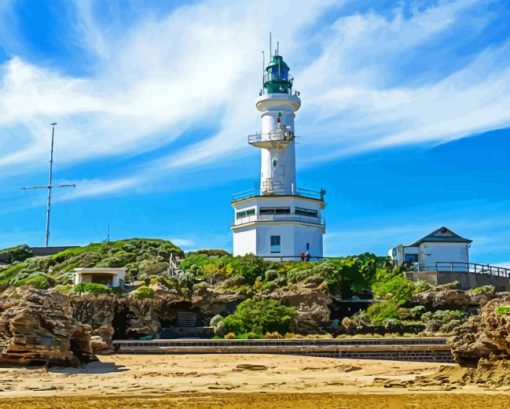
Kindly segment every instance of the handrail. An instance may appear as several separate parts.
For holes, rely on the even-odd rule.
[[[446,262],[436,262],[432,264],[418,263],[413,263],[413,269],[416,271],[456,272],[461,272],[477,274],[489,274],[487,275],[510,278],[510,268],[503,267],[486,264],[459,262]]]
[[[324,201],[324,192],[311,190],[307,189],[297,188],[294,192],[286,194],[272,193],[274,194],[262,194],[258,188],[252,188],[232,195],[232,202],[237,202],[249,198],[253,197],[270,196],[293,196],[306,198],[319,200]]]
[[[276,214],[274,215],[255,215],[243,217],[235,220],[233,223],[234,226],[238,226],[255,222],[288,221],[296,221],[325,226],[325,219],[321,217],[308,216],[289,214]]]
[[[277,129],[273,132],[260,133],[260,132],[254,134],[248,135],[248,143],[253,144],[261,142],[290,142],[295,139],[295,135],[293,131],[289,129],[285,129],[281,128],[282,129]]]

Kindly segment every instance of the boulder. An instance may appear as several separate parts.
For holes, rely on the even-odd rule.
[[[70,366],[74,366],[94,359],[90,345],[90,336],[91,328],[78,322],[73,316],[73,311],[68,297],[53,290],[38,290],[31,287],[20,287],[9,289],[0,294],[0,362],[6,364],[18,364],[25,365],[36,364]]]

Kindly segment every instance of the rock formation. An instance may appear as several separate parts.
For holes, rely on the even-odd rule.
[[[508,306],[510,303],[510,295],[506,294],[500,298],[494,299],[485,304],[482,308],[480,315],[472,316],[465,324],[455,329],[454,334],[450,341],[455,359],[462,365],[471,366],[476,365],[481,358],[502,359],[510,359],[510,314],[497,314],[497,308],[503,306]]]
[[[39,290],[29,287],[21,287],[4,291],[0,296],[0,362],[10,364],[17,364],[76,365],[81,361],[89,361],[93,359],[90,346],[90,327],[81,324],[73,318],[73,311],[68,297],[53,291]]]
[[[332,298],[328,294],[309,288],[301,288],[295,291],[285,290],[277,290],[271,293],[270,297],[278,300],[284,305],[296,308],[297,331],[305,333],[320,333],[329,324],[330,320],[331,311],[329,307],[333,302]]]

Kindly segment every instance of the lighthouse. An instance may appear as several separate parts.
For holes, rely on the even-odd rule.
[[[304,256],[311,259],[321,258],[323,254],[323,236],[325,232],[325,222],[321,214],[325,207],[324,190],[316,191],[298,188],[296,180],[295,133],[294,118],[301,105],[299,93],[293,90],[293,79],[289,73],[290,69],[277,50],[274,55],[270,55],[270,60],[263,73],[263,85],[255,105],[261,116],[261,131],[248,137],[248,143],[261,151],[260,183],[258,189],[234,195],[232,202],[235,214],[232,226],[234,255],[245,255],[251,253],[270,260],[299,260]]]

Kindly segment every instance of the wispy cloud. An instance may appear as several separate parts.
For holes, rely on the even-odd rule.
[[[291,64],[295,61],[296,86],[302,91],[303,107],[298,114],[298,127],[309,164],[322,160],[405,144],[441,142],[510,124],[510,68],[510,41],[493,48],[482,48],[471,58],[443,72],[431,66],[412,79],[408,72],[400,82],[396,76],[400,61],[419,47],[429,47],[428,56],[454,28],[467,26],[472,31],[483,30],[495,16],[476,14],[481,1],[445,1],[410,13],[397,6],[388,17],[372,11],[365,14],[344,13],[337,19],[323,19],[328,11],[341,9],[341,4],[332,1],[282,2],[275,8],[272,1],[234,2],[210,0],[179,7],[165,15],[147,14],[122,27],[101,17],[101,2],[76,2],[74,36],[85,51],[95,56],[94,68],[87,76],[76,77],[57,67],[49,67],[14,56],[0,68],[0,180],[14,173],[29,172],[45,163],[50,121],[59,121],[58,145],[60,162],[68,166],[108,157],[139,154],[165,146],[174,148],[164,156],[122,170],[121,175],[81,181],[79,189],[65,197],[74,198],[130,190],[144,182],[156,181],[177,170],[206,168],[229,158],[248,155],[244,136],[258,128],[258,118],[252,102],[259,86],[260,50],[266,42],[266,32],[280,28],[282,19],[286,20],[285,29],[274,34],[281,40],[284,56]],[[182,137],[196,126],[218,130],[198,141],[188,142]],[[313,26],[314,35],[304,35]],[[5,48],[10,44],[0,36]],[[417,60],[411,67],[422,64]]]

